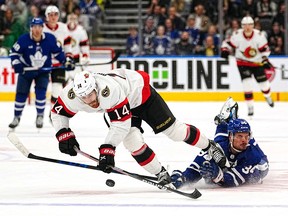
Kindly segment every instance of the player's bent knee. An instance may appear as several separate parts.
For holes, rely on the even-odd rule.
[[[141,132],[140,131],[137,127],[131,127],[130,131],[123,141],[123,144],[127,150],[131,153],[136,151],[140,149],[144,144],[145,143]]]

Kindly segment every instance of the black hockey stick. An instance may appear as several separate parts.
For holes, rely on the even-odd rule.
[[[29,152],[25,147],[17,136],[14,132],[9,132],[7,136],[11,143],[26,157],[32,159],[34,159],[43,161],[56,163],[65,165],[78,167],[100,171],[103,172],[98,168],[100,167],[96,166],[85,164],[68,161],[61,160],[57,159],[42,157],[43,156],[38,156]],[[150,178],[153,180],[157,178],[155,177],[145,176],[139,175],[140,176],[148,178]],[[113,173],[119,174],[123,174],[122,173],[115,171],[113,171]],[[137,176],[139,174],[131,173],[132,174]]]
[[[195,199],[199,198],[202,194],[195,188],[193,192],[191,193],[187,193],[180,191],[176,189],[171,188],[167,186],[162,185],[149,179],[144,176],[143,176],[136,174],[136,175],[132,173],[128,172],[117,167],[111,167],[113,170],[114,171],[133,178],[143,182],[151,185],[157,187],[162,190],[165,190],[185,196],[190,198]],[[80,150],[76,147],[74,147],[75,151],[80,154],[86,157],[95,161],[100,161],[96,158],[95,158],[87,153],[84,152]]]
[[[98,63],[78,64],[78,63],[74,65],[77,66],[81,67],[88,66],[98,66],[103,65],[112,64],[117,61],[119,57],[121,54],[121,52],[116,52],[115,56],[109,61],[108,62]],[[24,68],[24,72],[35,71],[49,71],[59,69],[65,69],[67,68],[63,65],[55,67],[41,67],[43,68],[35,67],[26,67]]]
[[[101,63],[97,63],[83,64],[76,64],[76,66],[81,66],[79,67],[88,66],[92,66],[103,65],[112,64],[117,61],[119,57],[121,54],[121,52],[116,52],[115,55],[110,61]]]

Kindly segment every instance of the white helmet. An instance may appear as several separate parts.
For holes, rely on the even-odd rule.
[[[96,91],[96,84],[95,79],[91,73],[92,72],[87,71],[83,71],[76,74],[74,78],[74,84],[73,91],[75,92],[76,96],[81,97],[87,96],[89,94],[95,89]]]
[[[241,24],[241,25],[248,24],[254,24],[254,20],[249,16],[246,16],[242,19]]]
[[[53,5],[49,5],[46,9],[45,12],[45,16],[48,17],[48,14],[51,13],[58,13],[59,14],[60,13],[58,7]]]

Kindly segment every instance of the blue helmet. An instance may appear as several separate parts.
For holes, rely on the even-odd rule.
[[[43,20],[40,18],[33,18],[30,23],[30,27],[35,26],[33,25],[38,25],[43,26],[44,24]]]
[[[233,119],[235,120],[230,120],[230,122],[228,124],[228,133],[230,133],[234,134],[238,132],[246,132],[250,134],[251,134],[251,129],[249,124],[246,120],[242,119]]]

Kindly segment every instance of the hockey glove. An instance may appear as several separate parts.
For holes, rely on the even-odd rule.
[[[185,181],[184,181],[185,179],[182,172],[179,170],[175,170],[172,172],[171,179],[172,183],[176,188],[177,189],[181,187],[182,185],[183,187],[183,185]]]
[[[79,145],[77,141],[73,132],[70,128],[63,128],[57,132],[56,137],[59,142],[59,150],[63,153],[68,154],[71,156],[76,156],[77,154],[78,153],[74,150],[74,146],[75,146],[79,149],[80,149]]]
[[[274,68],[274,67],[269,61],[267,57],[264,57],[262,62],[264,69],[267,69]]]
[[[23,64],[20,63],[18,64],[13,65],[13,66],[15,73],[19,73],[20,74],[24,72]]]
[[[221,57],[227,59],[228,59],[230,53],[229,50],[224,49],[222,50],[221,51]]]
[[[115,166],[114,155],[115,157],[115,151],[116,147],[115,147],[110,144],[102,144],[99,149],[100,154],[99,161],[99,169],[106,173],[111,173],[113,169],[111,168]]]
[[[73,58],[69,56],[67,56],[66,59],[65,64],[65,68],[67,71],[71,71],[75,69],[75,63]]]
[[[206,180],[211,180],[215,183],[216,183],[220,182],[223,178],[223,172],[219,167],[214,161],[215,160],[212,160],[208,161],[204,161],[201,167],[200,168],[200,173],[202,177]]]

